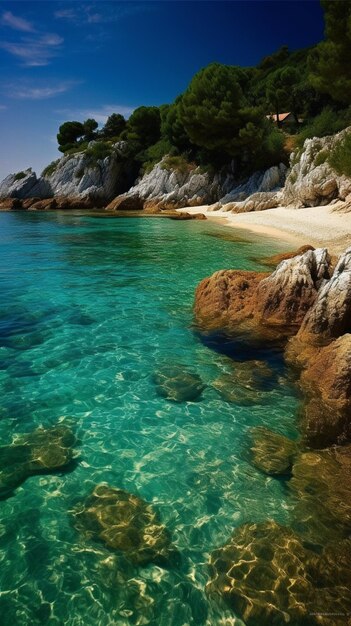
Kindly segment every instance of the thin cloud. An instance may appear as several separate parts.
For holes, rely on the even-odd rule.
[[[113,113],[118,113],[128,118],[135,109],[135,106],[119,105],[118,104],[114,105],[104,105],[100,107],[96,108],[80,109],[62,109],[56,112],[62,115],[66,117],[64,118],[71,117],[69,118],[80,120],[80,119],[84,120],[89,118],[93,118],[100,124],[104,124],[109,116]]]
[[[32,24],[32,23],[19,16],[15,16],[12,12],[8,11],[4,11],[1,18],[1,23],[3,26],[7,26],[15,30],[18,30],[24,32],[36,32]]]
[[[71,20],[76,18],[76,14],[74,10],[75,9],[66,9],[64,10],[59,10],[54,12],[54,17],[57,19],[64,19]]]
[[[99,3],[93,4],[79,4],[79,11],[72,8],[55,11],[53,16],[57,19],[64,19],[80,26],[84,23],[87,24],[105,24],[113,22],[117,22],[126,17],[141,13],[148,12],[154,8],[144,3],[125,2],[125,3],[117,5],[113,3],[107,4],[104,5],[104,11],[100,10],[103,9]]]
[[[0,105],[0,111],[8,110],[6,109],[9,108],[5,105]]]
[[[23,85],[17,85],[11,84],[6,87],[6,94],[9,98],[24,100],[24,99],[33,100],[39,100],[52,98],[67,92],[78,83],[71,81],[63,82],[56,85],[37,86]]]
[[[44,66],[48,65],[53,57],[57,56],[59,52],[64,39],[56,34],[49,34],[49,33],[36,38],[22,38],[20,42],[0,42],[0,47],[7,51],[11,55],[22,61],[22,65],[29,67],[40,66]]]

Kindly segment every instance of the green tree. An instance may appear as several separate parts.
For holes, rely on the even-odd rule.
[[[119,137],[121,133],[125,130],[126,126],[126,121],[122,114],[114,113],[108,117],[102,132],[103,137]]]
[[[338,0],[321,0],[322,7],[324,8],[325,28],[325,33],[326,39],[322,42],[311,52],[310,57],[311,81],[315,88],[320,92],[330,94],[335,101],[346,103],[351,102],[351,2]]]
[[[98,128],[98,124],[95,119],[89,118],[87,120],[83,122],[84,135],[84,139],[87,141],[91,141],[95,138],[95,134],[94,131]]]
[[[194,76],[180,103],[179,114],[179,119],[191,141],[196,145],[211,150],[223,149],[230,155],[235,154],[238,134],[242,124],[240,117],[240,111],[243,101],[243,93],[237,75],[236,68],[215,63],[203,69]]]
[[[229,158],[241,155],[246,143],[247,133],[250,135],[250,146],[253,132],[252,126],[258,128],[262,125],[262,111],[256,107],[249,107],[242,88],[247,86],[250,76],[249,72],[234,66],[228,66],[214,63],[201,70],[192,80],[188,88],[181,99],[179,107],[179,120],[192,143],[215,154],[221,154]],[[247,132],[240,134],[250,122],[251,126]]]
[[[266,93],[267,101],[273,109],[277,117],[277,124],[280,128],[279,117],[280,113],[282,113],[284,108],[290,111],[294,114],[296,122],[298,122],[298,110],[300,103],[298,99],[296,90],[299,78],[297,71],[292,67],[287,66],[287,67],[277,70],[268,76],[266,86]]]
[[[134,111],[128,120],[126,130],[127,139],[133,142],[141,148],[139,149],[144,149],[156,143],[160,138],[160,132],[161,122],[160,111],[158,107],[141,106]]]
[[[59,128],[59,132],[57,135],[57,139],[59,146],[60,151],[64,152],[72,147],[77,143],[77,139],[83,136],[85,132],[83,124],[79,122],[75,121],[69,121],[62,124]]]

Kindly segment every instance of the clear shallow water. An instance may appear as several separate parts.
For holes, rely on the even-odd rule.
[[[0,626],[21,626],[45,624],[99,626],[143,624],[166,626],[239,626],[240,620],[207,597],[204,590],[208,579],[207,563],[211,550],[223,544],[237,525],[272,518],[288,525],[292,505],[282,482],[260,474],[246,460],[247,429],[261,424],[295,437],[294,415],[299,401],[284,380],[282,364],[275,354],[267,354],[279,376],[279,383],[267,394],[263,405],[247,406],[225,402],[210,383],[233,368],[229,356],[239,348],[222,338],[201,338],[192,325],[192,305],[195,286],[205,276],[221,268],[261,269],[254,260],[285,248],[267,240],[227,241],[235,235],[231,229],[206,222],[178,222],[154,219],[99,219],[78,214],[44,214],[0,213],[0,304],[0,433],[2,444],[10,443],[13,435],[62,422],[72,427],[78,436],[78,466],[71,472],[29,477],[15,492],[14,496],[0,502]],[[101,481],[138,495],[155,506],[182,556],[181,566],[166,570],[153,565],[138,569],[98,544],[86,542],[73,527],[70,512],[78,499],[83,498]],[[166,364],[180,364],[198,373],[207,386],[199,402],[172,403],[157,395],[152,377],[154,371]]]

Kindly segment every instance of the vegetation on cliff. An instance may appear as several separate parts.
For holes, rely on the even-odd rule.
[[[255,67],[240,67],[213,63],[202,69],[194,76],[185,92],[176,98],[175,103],[159,106],[142,106],[136,109],[127,121],[121,114],[113,113],[100,131],[94,118],[83,122],[69,121],[61,125],[57,137],[60,150],[66,154],[87,150],[102,158],[111,154],[114,142],[127,139],[136,170],[147,171],[166,154],[207,167],[213,167],[217,170],[233,161],[237,172],[246,175],[257,169],[269,167],[287,159],[290,150],[302,145],[305,139],[315,136],[321,137],[339,131],[351,124],[351,73],[348,61],[351,50],[350,23],[351,9],[348,3],[322,0],[325,16],[325,40],[312,48],[290,52],[287,46],[266,57]],[[282,113],[291,112],[288,120],[282,119]],[[88,144],[93,140],[97,142],[93,147]]]

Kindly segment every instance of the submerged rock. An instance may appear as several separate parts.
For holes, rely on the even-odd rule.
[[[49,429],[39,428],[31,433],[18,436],[12,444],[0,447],[0,497],[6,497],[28,477],[40,473],[45,473],[67,467],[74,458],[73,446],[76,441],[72,431],[67,426],[59,425]]]
[[[247,626],[268,626],[290,624],[297,626],[331,626],[329,614],[333,613],[333,626],[345,626],[345,615],[349,614],[351,607],[351,600],[347,583],[351,580],[349,564],[345,558],[339,563],[334,559],[334,573],[331,566],[334,551],[333,547],[322,556],[305,547],[300,538],[291,529],[282,526],[273,521],[268,521],[260,524],[245,524],[236,530],[227,544],[212,553],[210,567],[212,577],[206,588],[209,594],[222,598],[244,621]],[[335,555],[339,552],[336,546]]]
[[[253,360],[254,361],[237,362],[233,362],[233,373],[225,373],[218,377],[212,384],[224,400],[235,403],[245,405],[259,404],[265,401],[265,392],[270,391],[274,378],[274,373],[270,367],[263,361]]]
[[[251,461],[254,466],[263,472],[269,475],[290,475],[294,458],[298,450],[298,446],[297,442],[293,441],[282,435],[272,431],[264,427],[256,427],[251,429],[252,444],[251,449]]]
[[[297,524],[309,540],[323,545],[325,536],[348,536],[351,524],[351,445],[336,447],[321,451],[307,451],[296,456],[293,466],[291,479],[288,484],[290,489],[297,499],[294,515]]]
[[[199,375],[188,370],[182,366],[175,365],[173,366],[165,366],[154,373],[153,378],[158,395],[170,400],[177,402],[190,401],[196,401],[201,395],[206,386],[201,379]]]
[[[166,566],[177,553],[172,546],[169,532],[161,522],[154,508],[142,499],[123,490],[110,487],[104,484],[100,484],[95,487],[92,493],[80,507],[74,513],[74,526],[89,539],[97,540],[103,543],[107,548],[123,552],[130,561],[137,565],[145,565],[152,563]]]

